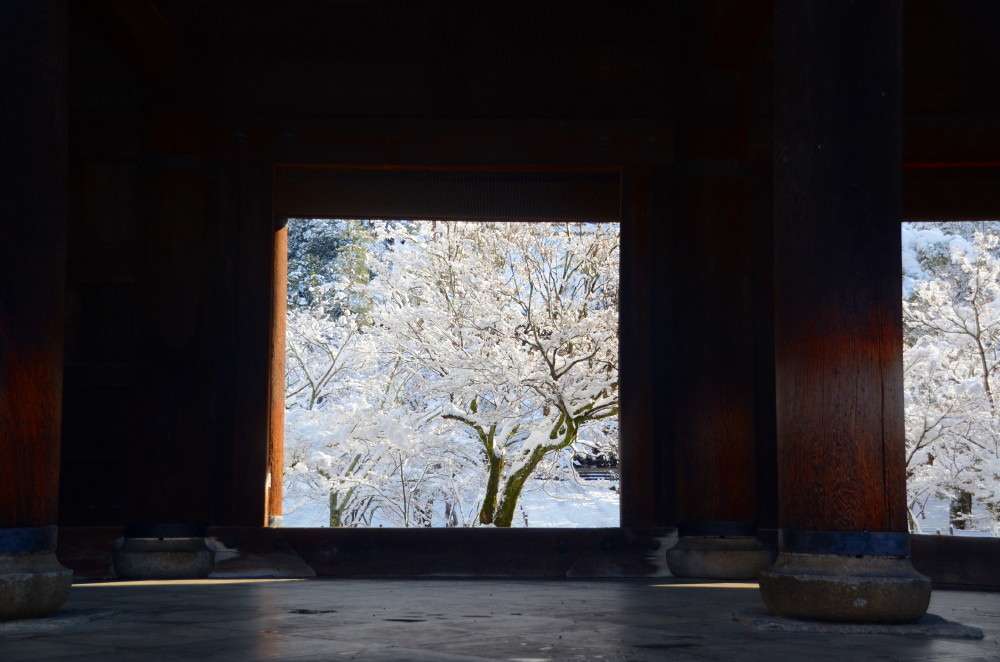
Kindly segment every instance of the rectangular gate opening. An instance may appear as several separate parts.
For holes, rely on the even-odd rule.
[[[619,223],[567,221],[502,222],[426,221],[293,218],[288,223],[288,269],[285,401],[284,526],[472,527],[618,527],[618,454]]]
[[[1000,536],[1000,417],[997,409],[1000,396],[1000,221],[905,222],[902,227],[905,414],[906,432],[907,487],[910,531],[916,533],[986,536]]]

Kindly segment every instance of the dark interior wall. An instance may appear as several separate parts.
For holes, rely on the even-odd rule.
[[[179,64],[161,19],[143,3],[72,3],[70,17],[70,194],[67,284],[68,309],[61,503],[61,522],[76,525],[120,524],[139,521],[209,522],[222,517],[225,503],[214,496],[214,486],[226,484],[223,443],[232,439],[231,398],[223,381],[227,308],[218,303],[226,287],[219,215],[219,170],[209,147],[211,116],[200,101],[206,84],[197,76],[176,82],[185,63]]]
[[[67,274],[67,328],[65,361],[60,520],[77,524],[124,523],[127,502],[129,459],[136,430],[143,427],[135,412],[137,384],[150,382],[153,376],[138,365],[136,327],[139,304],[139,254],[142,213],[140,158],[142,153],[145,113],[143,91],[136,73],[75,3],[70,10],[70,107],[69,131],[70,153]]]
[[[252,526],[263,523],[267,444],[272,252],[271,183],[274,164],[608,166],[623,169],[623,205],[639,260],[629,274],[637,304],[622,316],[636,342],[622,367],[632,389],[632,421],[622,427],[638,466],[622,522],[636,525],[673,524],[671,436],[691,433],[654,427],[653,404],[672,416],[698,404],[671,400],[670,370],[698,368],[671,354],[669,325],[692,311],[683,298],[667,299],[672,284],[686,281],[698,261],[669,270],[661,247],[685,233],[675,200],[691,194],[687,209],[707,225],[685,229],[710,254],[718,236],[738,227],[745,247],[740,286],[732,304],[745,312],[742,350],[753,355],[740,377],[753,389],[747,411],[732,420],[733,430],[753,427],[760,522],[774,526],[773,349],[770,309],[770,3],[739,0],[644,2],[265,2],[172,0],[125,3],[103,0],[83,8],[74,2],[70,20],[70,189],[67,340],[61,515],[66,525],[121,524],[143,518]],[[997,17],[996,3],[908,0],[904,13],[904,215],[988,214],[1000,207],[995,145],[1000,144],[1000,55],[988,26]],[[729,201],[712,201],[711,186],[718,183]]]

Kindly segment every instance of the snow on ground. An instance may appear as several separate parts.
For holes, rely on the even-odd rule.
[[[939,534],[972,537],[1000,537],[1000,528],[993,532],[986,530],[973,531],[969,530],[951,529],[949,525],[949,503],[945,500],[930,500],[924,509],[922,517],[918,516],[917,520],[918,530],[913,533],[932,535]],[[985,518],[980,518],[979,528],[987,528]],[[981,505],[978,513],[974,510],[973,515],[984,515],[984,509]]]
[[[525,527],[525,516],[529,527],[586,528],[618,527],[620,522],[619,509],[619,494],[616,489],[619,483],[604,480],[586,481],[547,481],[534,481],[534,485],[527,486],[520,500],[519,511],[512,524],[516,527]]]
[[[513,523],[513,527],[588,528],[619,527],[619,496],[616,482],[601,480],[590,481],[536,480],[526,485]],[[283,527],[327,527],[329,513],[327,505],[313,502],[299,501],[286,497]]]
[[[526,486],[513,527],[589,528],[619,527],[619,494],[615,489],[619,483],[607,481],[570,481],[538,480]],[[949,513],[947,500],[929,501],[922,518],[918,519],[919,530],[915,533],[950,535],[973,537],[988,537],[992,533],[987,531],[950,530],[948,521]],[[286,498],[286,513],[283,520],[284,527],[325,527],[328,523],[328,507],[324,504],[294,502]]]
[[[329,523],[329,509],[327,505],[300,499],[285,497],[283,505],[284,513],[282,519],[282,526],[290,528],[307,528],[326,527]]]

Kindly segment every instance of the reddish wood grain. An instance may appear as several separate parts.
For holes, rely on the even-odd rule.
[[[671,378],[675,383],[665,424],[674,441],[676,457],[675,485],[679,520],[683,522],[738,521],[750,523],[756,520],[754,399],[753,304],[750,285],[751,258],[748,205],[750,185],[746,179],[696,176],[680,178],[674,185],[676,223],[669,242],[670,268],[673,274],[671,323],[664,335],[673,357]]]
[[[283,225],[274,234],[274,251],[272,281],[271,347],[270,353],[268,467],[267,517],[280,517],[282,513],[284,450],[285,369],[286,321],[287,283],[288,277],[287,254],[287,226]]]
[[[776,11],[775,228],[775,314],[778,436],[781,526],[786,529],[905,531],[903,455],[902,346],[899,230],[900,212],[900,81],[899,4],[891,2],[845,3],[802,3],[781,1]]]

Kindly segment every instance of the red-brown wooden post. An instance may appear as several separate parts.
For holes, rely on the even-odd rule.
[[[848,3],[841,0],[777,0],[775,17],[775,309],[777,420],[780,502],[780,556],[774,567],[761,576],[761,593],[770,610],[787,617],[862,622],[910,622],[925,614],[930,594],[930,580],[916,573],[910,564],[905,502],[900,259],[900,2],[884,0]]]
[[[14,0],[0,4],[0,57],[5,63],[5,91],[0,97],[0,228],[0,459],[0,620],[41,616],[56,612],[68,596],[72,573],[58,564],[55,554],[60,455],[60,435],[65,284],[65,256],[67,188],[66,75],[66,5],[62,0]]]
[[[665,334],[673,354],[670,373],[672,415],[667,420],[676,460],[675,485],[679,541],[667,554],[667,563],[675,576],[726,579],[751,579],[770,565],[771,555],[755,539],[757,514],[755,472],[753,295],[751,285],[752,256],[750,167],[746,165],[747,127],[743,124],[681,130],[680,155],[673,183],[672,227],[667,268],[673,273],[670,324]]]
[[[288,239],[286,218],[282,220],[275,232],[272,278],[272,304],[269,397],[270,404],[268,446],[267,504],[267,526],[281,526],[283,494],[284,442],[285,373],[286,321],[288,269],[287,262]]]

